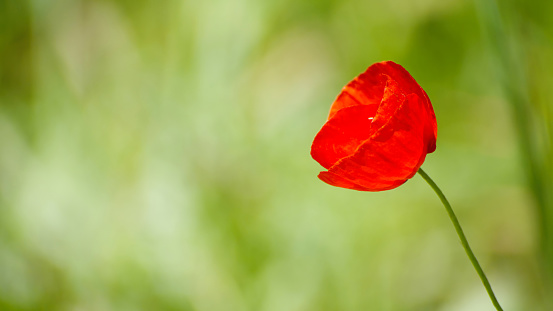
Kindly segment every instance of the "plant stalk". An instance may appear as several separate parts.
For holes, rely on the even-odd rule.
[[[473,252],[470,246],[459,222],[450,204],[441,190],[431,178],[420,167],[418,172],[427,183],[428,183],[438,196],[443,204],[454,226],[458,236],[465,251],[482,282],[495,308],[499,311],[503,311],[497,299],[485,274]]]

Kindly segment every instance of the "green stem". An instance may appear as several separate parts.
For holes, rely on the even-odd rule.
[[[442,202],[445,207],[452,222],[458,235],[464,249],[481,280],[495,308],[499,311],[503,311],[497,300],[489,282],[486,276],[474,254],[470,247],[465,235],[457,218],[450,204],[446,198],[443,193],[433,180],[420,168],[419,168],[418,172],[423,178],[432,188],[438,196]]]

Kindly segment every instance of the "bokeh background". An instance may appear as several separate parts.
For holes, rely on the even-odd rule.
[[[209,0],[205,1],[91,0],[0,0],[0,310],[113,310],[276,311],[421,310],[463,311],[494,310],[437,197],[419,175],[391,192],[365,193],[330,187],[315,178],[321,168],[309,155],[312,140],[326,118],[331,102],[346,83],[376,61],[393,60],[405,66],[429,94],[438,118],[438,148],[423,165],[449,198],[505,310],[553,310],[550,277],[553,264],[552,143],[553,117],[553,2],[549,1],[377,0]]]

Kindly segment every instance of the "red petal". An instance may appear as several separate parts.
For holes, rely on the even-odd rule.
[[[429,130],[435,141],[428,146],[427,152],[430,153],[435,150],[435,142],[437,135],[437,125],[435,115],[429,99],[426,93],[408,72],[402,66],[391,61],[372,64],[368,69],[345,86],[331,107],[328,119],[330,119],[340,110],[348,107],[362,105],[379,105],[384,94],[384,90],[387,85],[388,79],[394,80],[397,84],[399,88],[398,92],[405,95],[414,93],[423,101],[430,118],[429,122],[430,126]]]
[[[386,184],[382,182],[378,184],[378,188],[374,187],[369,188],[358,185],[353,182],[331,172],[327,171],[319,172],[318,178],[324,182],[328,184],[333,186],[355,190],[362,191],[379,191],[390,190],[396,188],[407,181],[390,182]]]
[[[406,95],[413,93],[417,94],[421,100],[430,102],[425,92],[415,80],[409,73],[409,72],[400,65],[395,63],[391,61],[386,61],[384,62],[376,63],[369,67],[367,71],[371,70],[380,74],[384,74],[388,76],[392,79],[396,81]]]
[[[383,76],[379,73],[371,70],[374,65],[370,67],[363,73],[355,78],[344,87],[332,105],[329,114],[328,119],[330,119],[340,110],[351,106],[366,105],[378,105],[380,104],[386,83],[387,77]]]
[[[433,136],[433,141],[428,145],[427,153],[432,153],[436,149],[437,128],[437,124],[435,114],[429,98],[425,91],[422,88],[408,72],[402,66],[391,61],[385,61],[387,62],[376,63],[370,67],[374,66],[376,70],[386,74],[392,79],[396,81],[403,91],[405,95],[415,93],[423,102],[429,117],[429,130],[431,132],[426,134]]]
[[[370,137],[371,121],[375,114],[377,106],[373,105],[359,105],[345,108],[338,111],[332,119],[328,120],[316,136],[313,142],[311,152],[312,157],[324,167],[328,169],[339,160],[355,153],[359,146]]]
[[[399,107],[405,100],[405,96],[402,91],[398,83],[392,79],[388,79],[385,89],[383,94],[382,101],[378,107],[373,121],[371,125],[371,135],[388,123],[389,121],[394,115]]]
[[[374,191],[388,190],[397,187],[413,176],[421,165],[425,158],[428,143],[425,139],[425,131],[427,127],[429,115],[424,101],[414,94],[410,94],[384,126],[379,129],[352,155],[342,159],[329,169],[330,173],[337,175],[355,185]]]
[[[368,188],[363,187],[352,182],[340,176],[330,172],[326,171],[319,173],[318,178],[325,182],[325,183],[329,184],[333,186],[351,189],[353,190],[364,191],[370,191],[370,189]]]

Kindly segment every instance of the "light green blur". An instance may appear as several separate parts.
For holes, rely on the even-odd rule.
[[[390,59],[404,66],[428,93],[438,119],[438,146],[422,166],[446,194],[505,311],[553,311],[548,275],[553,276],[553,1],[487,1],[237,0],[0,0],[0,310],[49,310],[318,311],[493,311],[493,306],[465,254],[444,208],[429,186],[418,175],[396,190],[372,193],[333,188],[315,178],[322,168],[309,155],[312,140],[326,119],[330,104],[346,83],[373,63]]]

